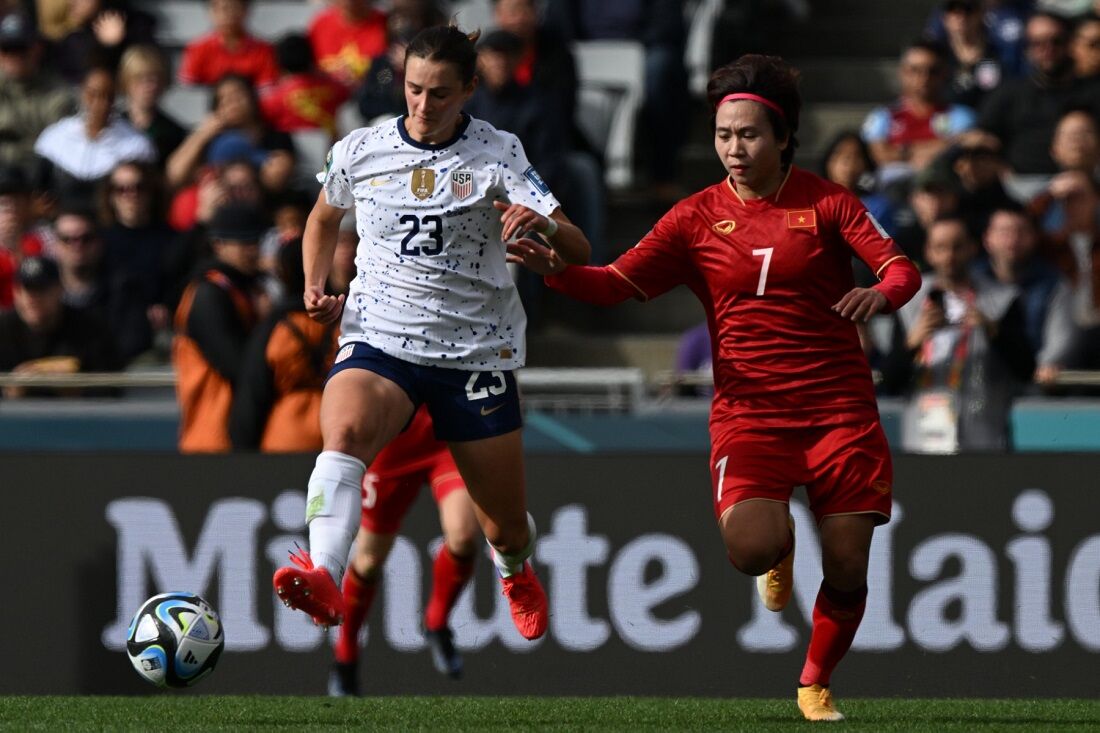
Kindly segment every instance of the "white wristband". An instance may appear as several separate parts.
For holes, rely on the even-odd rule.
[[[538,233],[547,238],[553,237],[558,230],[559,226],[555,220],[547,216],[548,225]]]

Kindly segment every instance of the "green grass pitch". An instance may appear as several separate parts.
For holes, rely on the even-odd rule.
[[[146,697],[0,697],[0,730],[108,730],[271,731],[362,730],[507,731],[540,730],[697,731],[807,731],[812,725],[801,719],[792,699],[613,698],[375,697],[335,700],[316,697],[218,697],[176,692]],[[876,731],[1100,731],[1100,700],[964,700],[838,699],[838,705],[849,719],[829,729]]]

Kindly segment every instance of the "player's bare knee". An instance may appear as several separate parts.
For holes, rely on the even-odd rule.
[[[755,576],[765,573],[774,565],[782,547],[768,542],[756,542],[737,541],[727,543],[727,551],[731,562],[737,569],[746,574]]]
[[[476,533],[470,533],[459,536],[451,537],[447,537],[446,542],[446,547],[453,557],[465,559],[473,557],[480,544]]]
[[[357,576],[364,582],[375,582],[379,577],[385,562],[385,558],[380,558],[371,553],[367,553],[357,552],[353,559],[352,565]]]
[[[866,582],[867,577],[868,557],[860,552],[831,557],[823,558],[823,575],[826,582],[832,587],[842,591],[851,591],[862,587]]]

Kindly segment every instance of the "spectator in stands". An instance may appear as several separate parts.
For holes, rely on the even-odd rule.
[[[152,142],[157,152],[157,165],[163,168],[169,156],[185,139],[187,132],[179,123],[160,109],[159,102],[169,83],[170,78],[166,60],[158,48],[151,45],[138,45],[130,48],[123,54],[119,67],[119,87],[124,99],[123,118]]]
[[[901,55],[899,69],[900,97],[893,105],[880,107],[871,111],[863,123],[861,133],[886,177],[905,176],[920,170],[946,149],[953,139],[974,125],[974,112],[967,106],[947,103],[948,68],[943,50],[935,44],[925,41],[918,41],[909,45]]]
[[[895,229],[892,233],[896,241],[910,259],[922,270],[927,266],[924,257],[927,233],[934,222],[942,218],[958,216],[960,209],[961,191],[958,177],[944,164],[938,161],[929,165],[913,177],[913,183],[906,205],[899,209],[895,217]]]
[[[1037,365],[1033,380],[1040,384],[1050,384],[1062,369],[1071,366],[1078,344],[1078,333],[1073,317],[1071,292],[1068,284],[1059,270],[1039,254],[1039,233],[1035,222],[1019,206],[1000,208],[993,212],[984,235],[984,245],[988,257],[977,262],[976,269],[982,276],[1019,288],[1027,338]]]
[[[1004,451],[1011,447],[1008,418],[1012,400],[1033,375],[1035,361],[1027,339],[1018,288],[969,272],[978,250],[961,218],[944,218],[933,223],[927,234],[926,257],[932,267],[916,296],[898,311],[909,358],[891,362],[911,369],[909,399],[903,419],[902,444],[907,451],[929,453],[953,453],[959,451]]]
[[[0,371],[24,374],[70,374],[78,372],[115,371],[121,366],[113,351],[113,338],[105,337],[111,333],[111,325],[65,305],[62,299],[63,292],[57,265],[49,259],[31,256],[20,263],[15,282],[15,310],[0,314]],[[7,398],[73,395],[74,391],[42,388],[5,387],[2,395]],[[95,390],[84,390],[83,394],[95,394]]]
[[[1073,102],[1080,89],[1074,81],[1072,67],[1066,48],[1068,37],[1068,24],[1060,17],[1038,12],[1028,20],[1026,28],[1027,55],[1032,70],[1025,78],[1008,81],[984,99],[977,126],[988,135],[971,137],[1001,149],[1012,171],[1025,175],[1038,174],[1049,175],[1056,170],[1049,153],[1053,132],[1062,109]]]
[[[866,143],[855,130],[842,130],[836,134],[826,146],[821,165],[822,175],[828,180],[840,185],[856,194],[874,217],[888,231],[892,231],[896,206],[888,196],[878,191],[877,166]]]
[[[286,190],[294,171],[295,157],[293,141],[288,134],[271,129],[264,121],[254,87],[243,77],[231,75],[220,80],[215,86],[211,112],[184,141],[169,159],[167,165],[167,179],[171,188],[179,188],[193,181],[205,163],[211,165],[235,159],[247,159],[259,167],[263,187],[271,193]]]
[[[135,284],[141,291],[143,300],[147,305],[147,316],[154,335],[170,330],[170,311],[164,306],[164,261],[175,232],[166,223],[162,173],[154,165],[136,162],[125,162],[116,167],[100,190],[99,205],[102,233],[106,249],[106,267],[108,271]]]
[[[983,21],[982,5],[980,0],[947,0],[943,5],[943,21],[949,70],[948,101],[976,109],[985,95],[998,86],[1007,75],[1002,66],[1003,62],[989,38],[989,30]]]
[[[93,202],[95,185],[121,162],[130,160],[151,161],[156,160],[156,150],[150,140],[113,111],[115,96],[115,74],[107,67],[94,67],[87,70],[81,89],[81,112],[52,124],[42,132],[35,144],[35,151],[44,161],[45,178],[61,200],[83,201],[87,206]]]
[[[385,14],[373,7],[371,0],[329,0],[330,7],[317,14],[309,25],[308,34],[319,68],[350,89],[355,89],[363,80],[374,60],[384,55],[387,50],[387,24]]]
[[[1100,16],[1094,13],[1090,13],[1081,18],[1074,27],[1070,48],[1070,54],[1073,62],[1074,74],[1079,80],[1095,82],[1100,78]]]
[[[322,388],[335,356],[337,323],[321,324],[306,315],[303,299],[305,288],[301,240],[294,240],[283,245],[279,252],[277,269],[284,296],[273,313],[264,320],[250,336],[235,384],[230,420],[230,434],[234,448],[270,452],[308,452],[321,450],[320,412]]]
[[[350,96],[347,88],[329,76],[317,71],[310,41],[302,34],[289,34],[279,41],[275,49],[282,76],[276,85],[266,91],[262,97],[261,104],[263,115],[274,130],[287,133],[303,130],[321,129],[329,133],[334,142],[337,138],[336,116],[339,109]]]
[[[65,80],[73,84],[81,82],[89,65],[93,62],[115,70],[125,50],[133,44],[151,44],[155,42],[155,17],[135,8],[124,0],[72,0],[69,4],[69,30],[52,46],[50,57],[53,68],[57,69]]]
[[[244,78],[257,88],[272,84],[277,80],[279,73],[273,45],[253,36],[246,30],[246,20],[251,0],[209,0],[208,5],[213,31],[209,34],[189,43],[185,49],[178,73],[180,81],[185,84],[212,85],[227,75],[233,74]]]
[[[683,111],[688,102],[687,72],[684,63],[686,32],[682,3],[677,0],[562,0],[567,6],[575,40],[630,40],[642,43],[645,48],[645,97],[640,121],[645,138],[651,190],[658,200],[672,202],[682,197],[683,191],[677,180],[679,153],[686,139],[686,118]],[[499,22],[501,5],[524,4],[534,9],[533,0],[495,0]],[[540,44],[538,53],[548,53],[550,49]],[[561,79],[555,79],[549,86],[563,83]],[[570,105],[570,120],[574,114]]]
[[[989,40],[1006,76],[1013,78],[1021,75],[1024,71],[1024,23],[1033,3],[1029,0],[984,0],[980,3],[983,23],[987,30]],[[947,43],[947,30],[945,26],[946,2],[932,14],[924,34],[931,40],[938,43]]]
[[[76,310],[93,314],[97,319],[110,324],[114,332],[114,350],[124,364],[128,363],[151,347],[153,333],[147,314],[151,301],[140,278],[129,272],[114,272],[107,267],[106,247],[96,225],[95,214],[89,209],[66,208],[61,210],[54,223],[57,242],[57,261],[64,291],[63,298],[66,305]]]
[[[216,211],[210,227],[215,259],[188,285],[175,316],[176,335],[171,358],[177,374],[177,395],[181,412],[179,448],[181,452],[225,452],[231,449],[228,423],[233,396],[233,385],[240,373],[246,342],[257,321],[255,299],[260,239],[268,225],[259,208],[245,204],[229,204]]]
[[[977,240],[981,238],[986,230],[990,215],[998,208],[1012,205],[1013,201],[1001,183],[1001,176],[1005,169],[1005,164],[997,149],[978,141],[973,143],[965,142],[950,151],[946,160],[959,180],[960,196],[958,210],[960,215],[966,222],[971,236]]]
[[[1073,311],[1076,323],[1082,331],[1080,362],[1085,369],[1100,369],[1100,181],[1097,176],[1100,159],[1100,131],[1095,117],[1085,109],[1070,109],[1061,120],[1055,133],[1052,155],[1061,170],[1051,181],[1046,190],[1032,202],[1031,210],[1040,216],[1050,245],[1049,255],[1068,278],[1072,286]]]
[[[290,190],[272,200],[270,207],[273,226],[264,236],[261,242],[261,267],[264,271],[273,275],[271,284],[278,285],[281,281],[277,268],[279,251],[287,244],[304,236],[305,225],[316,197],[304,191]],[[281,288],[277,288],[277,292],[281,295]]]
[[[26,175],[21,168],[13,166],[0,167],[0,311],[10,309],[13,305],[13,287],[16,272],[20,263],[24,258],[42,254],[44,247],[43,237],[32,230],[30,221],[31,189]]]
[[[35,142],[44,129],[73,112],[75,108],[74,100],[68,88],[39,66],[42,52],[42,45],[30,20],[22,14],[10,14],[0,19],[0,165],[18,165],[30,175],[36,174]]]

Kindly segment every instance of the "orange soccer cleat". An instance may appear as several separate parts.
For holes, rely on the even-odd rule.
[[[545,633],[548,625],[548,602],[544,591],[530,564],[524,563],[523,569],[520,573],[501,579],[504,595],[508,598],[514,623],[522,636],[529,640],[537,639]]]
[[[298,553],[291,552],[289,557],[294,565],[280,568],[273,575],[273,585],[276,593],[286,606],[303,611],[311,616],[315,624],[326,626],[340,625],[344,615],[344,604],[341,592],[328,571],[322,567],[315,567],[307,551],[298,547]]]

